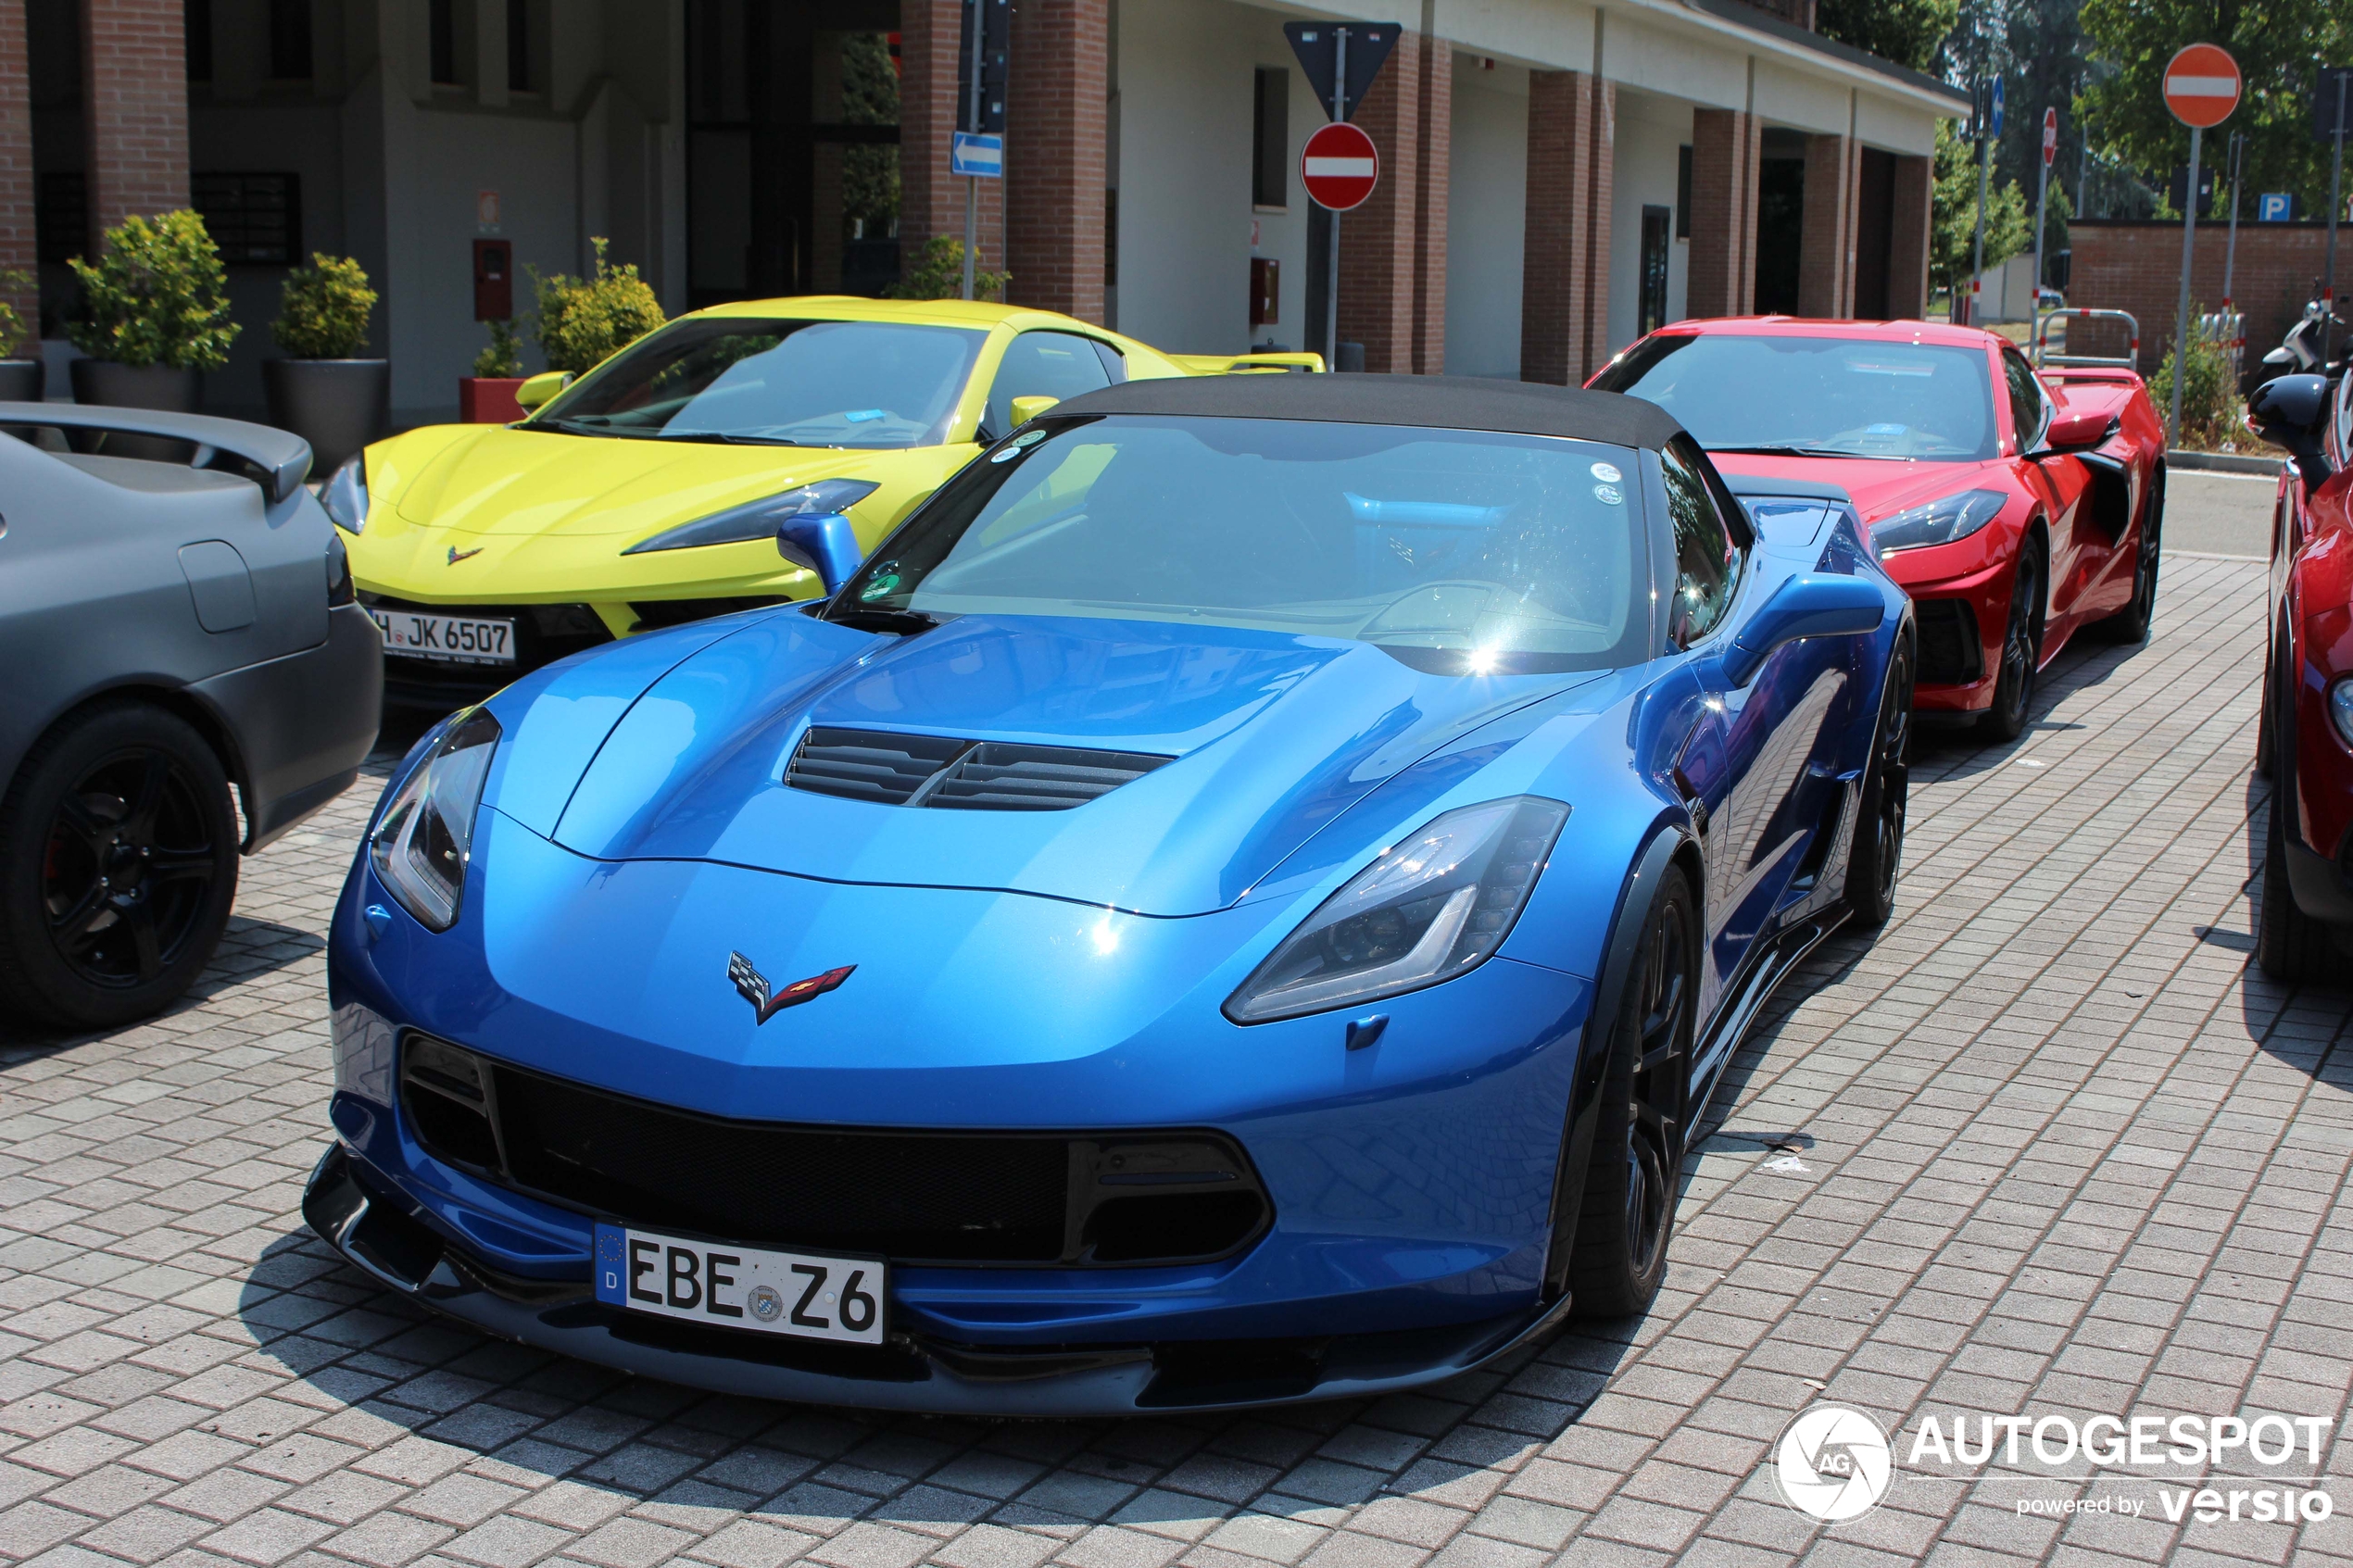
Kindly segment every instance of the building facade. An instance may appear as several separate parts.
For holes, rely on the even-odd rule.
[[[1934,123],[1967,110],[1950,88],[1813,35],[1806,0],[1765,8],[1730,0],[1373,0],[1356,6],[1213,0],[1023,0],[1014,7],[1004,179],[973,185],[949,174],[963,0],[0,0],[0,265],[37,270],[45,336],[58,337],[74,292],[66,262],[124,214],[196,205],[223,245],[243,338],[208,397],[223,413],[256,409],[279,281],[314,249],[358,257],[382,293],[373,347],[393,359],[397,419],[447,418],[477,348],[476,238],[507,241],[518,268],[582,272],[595,236],[648,277],[672,313],[731,297],[882,291],[938,235],[961,236],[971,193],[982,267],[1009,272],[1008,298],[1093,320],[1174,351],[1227,353],[1265,345],[1325,349],[1327,224],[1299,185],[1300,144],[1327,118],[1282,35],[1284,20],[1315,16],[1397,24],[1403,35],[1356,118],[1381,151],[1379,189],[1340,221],[1339,341],[1368,369],[1577,382],[1648,327],[1686,316],[1778,310],[1822,316],[1916,316],[1924,306]]]

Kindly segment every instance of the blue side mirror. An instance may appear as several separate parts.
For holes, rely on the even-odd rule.
[[[1790,642],[1810,637],[1860,634],[1877,631],[1885,618],[1885,603],[1879,585],[1856,576],[1809,573],[1793,576],[1781,584],[1732,639],[1721,658],[1727,680],[1735,687],[1749,684],[1772,651]]]
[[[852,576],[862,561],[863,553],[849,518],[837,513],[795,513],[779,521],[776,536],[778,553],[786,560],[818,574],[829,596]]]

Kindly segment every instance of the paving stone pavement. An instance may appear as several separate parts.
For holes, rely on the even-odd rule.
[[[2155,644],[2070,651],[2045,681],[2037,725],[2008,747],[1930,740],[1919,760],[1899,913],[1875,941],[1837,936],[1792,980],[1737,1060],[1693,1155],[1666,1291],[1642,1321],[1586,1326],[1425,1394],[1232,1417],[1068,1423],[886,1419],[706,1396],[537,1354],[429,1318],[335,1261],[297,1219],[298,1184],[323,1144],[330,1071],[320,935],[376,786],[372,779],[248,866],[233,935],[188,1004],[145,1027],[66,1042],[0,1037],[0,1556],[49,1568],[529,1568],[530,1564],[1003,1568],[1531,1568],[1540,1562],[2317,1561],[2353,1558],[2353,1526],[2167,1521],[2150,1479],[2020,1462],[1902,1464],[1879,1509],[1826,1529],[1778,1500],[1768,1453],[1792,1414],[1818,1398],[1853,1404],[1895,1432],[1899,1462],[1924,1416],[2283,1413],[2329,1417],[2316,1474],[2353,1507],[2353,1449],[2335,1434],[2353,1374],[2353,1094],[2347,992],[2276,988],[2249,970],[2249,884],[2266,796],[2249,778],[2262,630],[2260,564],[2169,558]],[[2020,1499],[2142,1501],[2144,1514],[2023,1515]]]

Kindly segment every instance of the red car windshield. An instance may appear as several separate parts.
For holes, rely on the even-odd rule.
[[[1803,455],[1946,460],[1987,459],[1997,455],[1997,437],[1986,354],[1975,347],[1830,338],[1709,332],[1657,334],[1639,344],[1594,380],[1594,387],[1646,398],[1665,408],[1710,451],[1788,452]]]

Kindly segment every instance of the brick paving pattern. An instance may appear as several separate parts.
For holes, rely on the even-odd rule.
[[[2266,797],[2248,777],[2262,642],[2259,564],[2172,558],[2151,647],[2071,651],[2045,684],[2038,725],[2012,747],[1931,742],[1919,762],[1906,880],[1895,920],[1875,943],[1835,937],[1783,992],[1709,1113],[1720,1121],[1693,1156],[1667,1290],[1641,1322],[1582,1329],[1424,1394],[1249,1415],[1076,1424],[887,1419],[711,1397],[537,1354],[423,1316],[333,1261],[296,1218],[299,1182],[322,1145],[329,1070],[320,935],[373,785],[250,864],[233,934],[195,998],[165,1019],[99,1039],[0,1043],[0,1553],[48,1568],[529,1568],[529,1564],[1002,1568],[1530,1568],[1541,1562],[2318,1561],[2353,1556],[2347,1524],[2168,1523],[2145,1481],[2007,1463],[1903,1469],[1878,1510],[1828,1529],[1780,1502],[1765,1461],[1792,1412],[1827,1397],[1909,1432],[1923,1415],[2285,1412],[2332,1418],[2319,1473],[2353,1506],[2353,1452],[2334,1436],[2353,1369],[2353,1226],[2344,1193],[2353,1133],[2347,994],[2276,988],[2249,970],[2249,881]],[[2022,1516],[2018,1499],[2143,1499],[2143,1515]]]

